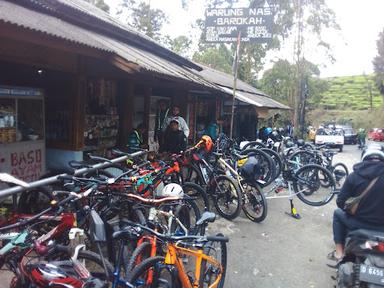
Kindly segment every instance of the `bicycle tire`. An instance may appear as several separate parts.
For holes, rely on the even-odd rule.
[[[257,158],[263,170],[263,173],[262,180],[266,183],[262,185],[263,187],[267,186],[273,182],[275,173],[275,168],[274,163],[271,157],[265,152],[260,149],[247,149],[242,151],[241,150],[241,155],[253,156]]]
[[[267,148],[262,148],[261,150],[267,153],[272,159],[274,163],[275,171],[275,173],[273,179],[274,180],[281,174],[282,168],[283,166],[281,158],[279,154],[275,151],[271,149]]]
[[[195,183],[189,182],[185,182],[182,186],[184,193],[188,195],[189,196],[198,198],[194,201],[198,203],[196,203],[200,209],[200,213],[203,213],[205,211],[210,211],[210,207],[209,198],[205,190],[199,185]]]
[[[330,202],[333,198],[335,194],[335,184],[333,176],[328,170],[321,166],[316,164],[310,164],[302,167],[296,171],[294,175],[293,186],[295,193],[300,200],[306,204],[312,206],[322,206]],[[320,175],[323,176],[326,181],[329,181],[329,187],[323,187],[320,182],[325,180],[320,180]],[[307,179],[306,175],[311,177],[311,179]],[[308,183],[308,187],[303,189],[303,188]],[[319,194],[323,193],[324,196]]]
[[[306,150],[299,150],[293,153],[289,156],[289,160],[294,161],[298,161],[302,166],[310,164],[319,164],[317,163],[316,162],[316,156],[314,153],[314,152]]]
[[[266,217],[268,212],[268,208],[267,201],[263,192],[261,188],[257,185],[248,185],[244,189],[247,197],[246,199],[247,201],[243,200],[243,204],[242,209],[247,218],[254,222],[259,223],[263,221]],[[247,190],[247,188],[251,188],[251,190]],[[259,212],[261,207],[261,213]]]
[[[342,163],[337,163],[333,165],[332,166],[332,174],[333,174],[336,186],[337,189],[341,189],[341,188],[343,185],[345,180],[349,174],[349,171],[346,165]],[[336,173],[334,172],[338,170],[337,166],[338,168],[339,166],[339,171],[344,170],[341,172],[345,174],[344,175],[340,175],[340,174],[336,172]]]
[[[139,256],[143,256],[144,252],[150,252],[150,250],[151,244],[148,242],[144,242],[135,248],[130,258],[126,267],[126,272],[129,276],[131,274],[129,273],[133,270]],[[149,251],[146,251],[147,250]]]
[[[204,185],[205,183],[203,176],[199,168],[194,165],[189,165],[187,168],[187,174],[184,180],[184,182],[189,182],[194,183],[200,185]],[[195,177],[193,177],[193,173],[195,173]]]
[[[114,177],[115,178],[128,171],[128,169],[119,164],[115,163],[110,164],[112,165],[108,165],[108,167],[101,169],[104,171],[108,173]]]
[[[228,220],[232,220],[239,216],[241,211],[242,203],[242,197],[240,189],[234,181],[233,179],[225,175],[220,175],[213,178],[215,192],[213,190],[212,196],[215,207],[219,215]],[[225,207],[229,207],[232,202],[235,206],[234,211],[227,213]],[[229,187],[230,191],[229,192],[227,188],[225,191],[221,188],[226,188],[218,184],[224,185],[224,180],[231,186]],[[224,208],[219,203],[221,199],[224,199]],[[216,190],[220,188],[220,191]]]
[[[100,270],[104,272],[95,272],[89,271],[91,274],[93,276],[103,280],[111,280],[113,276],[114,266],[106,259],[104,259],[106,266],[108,275],[106,275],[103,266],[103,261],[100,255],[91,251],[87,250],[80,250],[78,254],[78,259],[79,261],[83,260],[92,262],[98,265]],[[46,257],[48,260],[52,260],[63,259],[63,257],[72,257],[73,250],[69,246],[57,245],[55,247]],[[86,265],[87,269],[89,268],[89,265]]]
[[[176,287],[182,287],[180,282],[178,278],[173,271],[170,271],[167,266],[163,264],[164,260],[164,257],[158,256],[148,258],[135,267],[132,271],[127,280],[135,286],[133,287],[149,287],[153,288],[158,287],[167,287],[171,288]],[[147,280],[145,279],[146,275],[145,273],[150,269],[154,269],[153,283],[150,284],[150,286],[146,285]],[[160,277],[162,272],[162,271],[166,271],[169,275],[168,275],[170,279],[171,283],[167,282],[167,283],[161,283],[163,279]],[[164,286],[160,285],[164,284]]]
[[[42,211],[50,207],[51,207],[51,201],[55,199],[50,189],[45,186],[40,186],[42,187],[35,188],[22,192],[20,196],[17,209],[18,213],[31,214],[37,214]]]
[[[266,145],[264,143],[257,141],[252,141],[248,143],[240,150],[253,149],[266,148]]]
[[[223,288],[224,287],[225,279],[227,268],[227,246],[225,242],[210,241],[206,243],[205,242],[203,249],[204,254],[211,256],[210,252],[214,250],[213,245],[215,243],[219,243],[220,247],[221,254],[219,263],[220,262],[223,270],[222,271],[221,279],[220,280],[217,287],[219,288]],[[211,282],[204,281],[206,280],[212,280],[210,279],[205,279],[207,275],[206,275],[209,270],[213,271],[211,270],[212,266],[207,268],[208,264],[206,260],[203,260],[201,264],[200,275],[199,287],[210,287],[210,285],[215,281]],[[224,236],[221,232],[215,236]],[[217,257],[212,257],[217,260],[218,260]]]

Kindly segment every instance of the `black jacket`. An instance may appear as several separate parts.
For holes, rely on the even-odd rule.
[[[167,130],[164,139],[164,148],[163,146],[161,150],[167,152],[176,154],[186,150],[186,138],[183,131],[180,130],[176,131]]]
[[[384,225],[384,162],[378,161],[363,161],[354,166],[354,170],[347,178],[337,198],[337,205],[339,208],[343,208],[346,200],[351,197],[355,197],[361,194],[373,179],[380,176],[376,183],[360,202],[356,213],[354,216],[360,220],[371,224]]]

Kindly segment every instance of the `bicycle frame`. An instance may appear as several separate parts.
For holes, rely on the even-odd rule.
[[[201,269],[202,261],[204,260],[213,265],[220,268],[220,273],[217,278],[212,285],[209,286],[209,288],[213,288],[217,287],[221,279],[223,271],[223,268],[219,262],[215,259],[211,257],[204,254],[202,249],[199,249],[196,251],[190,249],[179,247],[175,244],[169,243],[164,263],[167,265],[172,265],[176,266],[178,272],[178,276],[183,288],[199,288],[199,286],[201,275]],[[194,283],[192,285],[187,274],[184,267],[183,262],[179,255],[191,256],[196,258],[195,277]]]

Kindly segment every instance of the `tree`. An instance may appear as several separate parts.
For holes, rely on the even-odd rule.
[[[295,107],[297,83],[300,82],[301,88],[305,97],[301,107],[304,111],[316,107],[321,100],[321,95],[328,89],[329,85],[327,81],[319,78],[320,71],[316,65],[304,59],[301,60],[300,66],[302,67],[301,76],[302,81],[298,79],[297,67],[297,63],[290,63],[289,61],[280,59],[276,62],[272,68],[265,71],[261,80],[260,81],[260,88],[275,99],[291,107]],[[301,121],[305,122],[305,113],[303,113]],[[293,116],[292,114],[289,121],[292,121]]]
[[[137,30],[157,41],[165,43],[167,39],[161,34],[161,30],[168,21],[166,14],[160,9],[154,9],[148,4],[142,1],[138,2],[130,0],[121,0],[118,13],[116,14],[120,16],[124,15],[126,18],[126,22]]]
[[[108,13],[109,13],[109,9],[110,9],[109,5],[104,2],[104,0],[84,0],[89,3],[90,3],[104,11]]]
[[[217,70],[230,74],[232,73],[232,69],[233,55],[232,51],[227,48],[223,43],[217,47],[219,48],[213,47],[209,47],[204,50],[204,52],[196,52],[193,56],[193,60],[197,62],[205,65]]]
[[[375,74],[375,83],[383,97],[384,97],[384,30],[379,34],[379,38],[377,41],[377,45],[378,55],[374,58],[373,63]]]
[[[277,7],[275,15],[275,24],[273,30],[274,37],[270,43],[261,44],[245,43],[241,44],[239,71],[239,78],[249,83],[255,83],[258,73],[263,67],[263,61],[266,57],[267,51],[280,48],[283,42],[295,33],[294,32],[300,28],[300,32],[301,36],[296,45],[298,53],[298,58],[302,57],[304,35],[309,34],[316,37],[318,41],[316,46],[322,48],[331,61],[334,60],[330,52],[330,45],[322,39],[321,34],[325,28],[329,28],[340,29],[336,22],[334,12],[326,5],[325,0],[275,0],[273,1],[267,1],[271,4],[274,3]],[[206,51],[212,54],[212,49],[219,49],[218,45],[203,42],[205,38],[204,31],[204,21],[199,19],[196,26],[201,29],[201,36],[199,42],[199,53],[202,57]],[[235,0],[208,0],[206,6],[209,7],[229,7],[239,1]],[[249,7],[257,7],[264,4],[264,0],[248,0]],[[235,52],[235,44],[230,44],[230,51]]]
[[[174,52],[186,57],[188,54],[191,48],[192,41],[186,36],[182,35],[172,39],[168,36],[167,45],[170,49],[174,51]]]

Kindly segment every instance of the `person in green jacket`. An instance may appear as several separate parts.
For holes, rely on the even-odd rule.
[[[366,132],[364,128],[360,128],[358,131],[357,136],[360,149],[361,148],[363,148],[365,146],[367,133]]]
[[[129,134],[127,144],[128,149],[128,153],[130,153],[137,152],[137,148],[142,148],[144,143],[143,138],[143,134],[145,133],[146,129],[144,125],[142,123],[138,125],[136,129],[135,129]]]
[[[218,118],[220,119],[210,121],[210,122],[207,126],[205,130],[204,135],[206,135],[210,136],[213,141],[216,141],[217,137],[218,139],[219,129],[219,125],[223,124],[222,123],[222,119]]]

